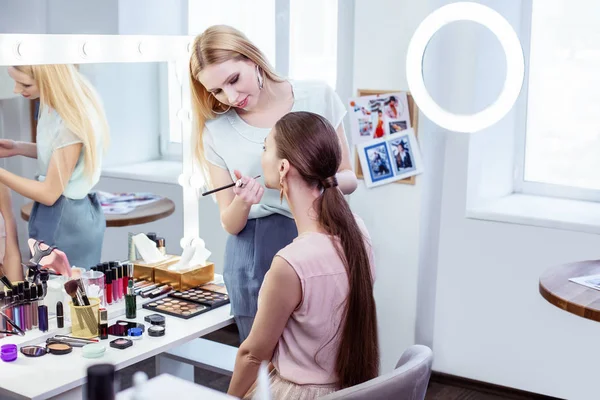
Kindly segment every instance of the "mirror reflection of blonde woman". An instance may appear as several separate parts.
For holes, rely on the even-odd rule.
[[[7,72],[15,82],[14,92],[28,99],[40,99],[40,110],[35,143],[19,142],[4,139],[0,140],[0,157],[9,157],[19,155],[37,159],[38,175],[36,180],[28,179],[14,174],[4,169],[0,169],[0,182],[16,192],[35,201],[29,221],[29,237],[54,245],[66,253],[71,265],[88,268],[100,262],[101,252],[106,222],[96,195],[90,192],[100,178],[103,146],[108,143],[108,126],[100,98],[90,84],[73,65],[35,65],[10,67]]]

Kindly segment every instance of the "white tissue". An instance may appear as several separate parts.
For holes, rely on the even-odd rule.
[[[192,242],[192,243],[184,248],[179,262],[169,267],[168,269],[174,271],[187,269],[192,267],[201,266],[206,266],[208,257],[212,254],[205,246],[203,239],[199,239]]]
[[[158,249],[155,242],[149,239],[144,233],[136,234],[132,239],[135,243],[136,249],[142,257],[145,263],[150,264],[160,262],[166,259],[166,258]]]

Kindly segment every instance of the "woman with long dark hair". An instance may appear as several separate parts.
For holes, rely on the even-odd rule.
[[[265,278],[260,292],[257,315],[249,335],[239,348],[229,393],[239,397],[248,395],[262,361],[271,361],[274,367],[271,373],[271,390],[274,399],[312,399],[334,391],[364,382],[378,376],[379,356],[376,310],[373,294],[374,270],[370,239],[363,221],[352,213],[338,186],[336,176],[341,160],[341,147],[334,128],[325,118],[311,112],[292,112],[280,119],[266,139],[262,160],[266,187],[280,190],[280,199],[285,198],[290,206],[299,234],[295,240],[277,253]]]

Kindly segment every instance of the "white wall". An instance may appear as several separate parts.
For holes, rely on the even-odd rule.
[[[404,349],[415,342],[416,314],[418,271],[418,252],[420,240],[420,218],[423,184],[423,177],[417,177],[417,185],[391,184],[367,190],[362,181],[355,193],[350,196],[350,203],[354,211],[364,219],[373,240],[377,271],[375,294],[377,304],[381,352],[382,372],[387,372],[394,367]],[[433,10],[429,1],[391,0],[356,0],[355,19],[354,78],[353,93],[360,89],[406,90],[405,55],[410,38],[421,20]],[[425,135],[426,127],[422,127],[418,135]]]

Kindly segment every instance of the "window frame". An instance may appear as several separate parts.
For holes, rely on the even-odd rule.
[[[522,90],[524,95],[524,101],[522,106],[518,107],[517,114],[517,123],[515,135],[514,164],[514,177],[513,181],[514,193],[538,196],[596,202],[600,202],[600,190],[596,190],[571,186],[525,180],[524,174],[525,170],[525,164],[527,133],[527,111],[529,92],[529,81],[531,48],[533,5],[533,1],[525,1],[523,5],[522,13],[521,42],[523,50],[525,62],[525,77]]]

